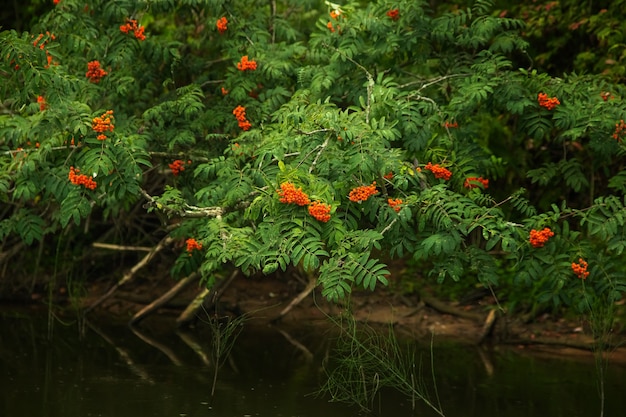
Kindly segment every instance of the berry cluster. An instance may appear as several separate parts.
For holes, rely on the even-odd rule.
[[[446,121],[443,126],[447,129],[452,128],[458,128],[458,122],[452,122]]]
[[[429,170],[434,174],[435,178],[440,179],[449,180],[452,174],[449,170],[444,167],[443,167],[438,164],[433,165],[430,161],[424,168],[424,169]]]
[[[241,60],[238,64],[237,62],[237,67],[239,71],[244,71],[249,70],[253,71],[257,69],[257,65],[256,61],[252,60],[249,60],[247,54],[246,56],[242,56]]]
[[[195,250],[201,250],[202,248],[202,244],[194,239],[195,238],[190,238],[186,240],[187,250],[187,251],[191,256],[191,253]]]
[[[553,110],[556,106],[561,104],[557,97],[553,97],[551,98],[546,95],[548,94],[543,93],[539,93],[538,96],[538,102],[540,106],[545,108],[549,110]]]
[[[543,247],[545,244],[554,234],[551,229],[547,227],[539,231],[533,229],[530,231],[530,235],[529,239],[530,243],[533,247],[538,248]]]
[[[386,173],[388,174],[383,175],[383,178],[388,180],[390,181],[392,180],[394,176],[393,172],[389,171],[391,172]]]
[[[607,91],[604,91],[600,94],[604,102],[607,102],[610,98],[611,100],[615,98],[611,93]]]
[[[234,114],[238,122],[239,127],[243,130],[246,131],[250,129],[251,128],[251,124],[246,118],[246,111],[245,107],[239,105],[233,110],[233,114]]]
[[[351,190],[349,194],[349,200],[353,202],[359,202],[366,201],[369,197],[378,193],[375,180],[371,185],[357,187]]]
[[[584,280],[589,276],[589,272],[587,271],[588,263],[581,258],[579,258],[578,263],[572,263],[571,266],[572,270],[578,277],[579,278]]]
[[[399,9],[395,8],[397,9],[392,9],[388,11],[387,11],[386,15],[394,21],[395,21],[399,19]]]
[[[88,69],[86,73],[86,77],[88,78],[90,82],[95,83],[99,83],[102,77],[108,74],[101,66],[100,61],[95,60],[88,63]]]
[[[92,130],[100,134],[97,137],[98,140],[106,140],[106,135],[103,133],[107,131],[113,132],[114,128],[113,121],[112,122],[113,116],[113,110],[107,110],[102,116],[96,117],[92,120]]]
[[[47,107],[47,104],[45,98],[42,96],[38,96],[37,99],[37,103],[38,103],[40,107],[40,111],[44,111]]]
[[[222,18],[218,19],[216,25],[217,29],[221,35],[227,31],[227,27],[228,21],[226,17],[220,17]]]
[[[221,94],[224,96],[228,95],[229,91],[230,90],[225,89],[227,88],[221,87]]]
[[[80,170],[71,166],[68,176],[69,181],[73,184],[77,185],[81,185],[88,189],[93,190],[97,187],[97,183],[93,179],[92,177],[84,174],[79,174]]]
[[[45,51],[47,62],[44,68],[48,68],[52,63],[52,57],[48,50],[45,47],[50,40],[54,40],[56,39],[55,35],[50,33],[51,32],[46,32],[46,36],[45,40],[43,34],[39,34],[33,43],[33,46],[37,47],[40,49]],[[43,38],[43,42],[39,43]]]
[[[135,38],[143,42],[146,38],[144,31],[145,28],[139,26],[136,20],[132,19],[127,19],[125,24],[120,26],[120,31],[126,34],[130,32],[134,33]]]
[[[337,9],[336,10],[332,10],[330,13],[330,17],[335,20],[337,20],[340,16],[343,17],[341,10]],[[332,22],[330,20],[327,24],[327,28],[332,32],[335,32],[335,27],[334,27]],[[341,31],[341,27],[337,24],[336,27],[338,31]]]
[[[281,189],[276,191],[280,197],[279,202],[287,204],[295,204],[300,206],[304,206],[310,204],[310,200],[307,194],[303,192],[301,188],[296,189],[296,188],[293,184],[288,182],[283,182],[280,187]]]
[[[623,119],[619,121],[621,122],[615,124],[615,130],[612,136],[616,141],[617,139],[620,143],[625,134],[626,136],[626,124]]]
[[[464,187],[470,189],[474,188],[481,187],[484,189],[487,189],[489,185],[489,181],[488,179],[484,179],[481,177],[467,177],[464,183]]]
[[[168,165],[171,170],[173,175],[176,176],[181,172],[185,170],[185,165],[183,161],[178,159],[169,164]],[[188,165],[192,163],[189,159],[187,162]]]
[[[396,199],[388,198],[388,205],[392,208],[397,212],[399,212],[401,209],[401,204],[403,203],[402,199]]]
[[[330,217],[331,206],[328,204],[322,203],[319,201],[315,201],[310,204],[308,208],[309,214],[319,221],[324,222],[324,223],[329,221],[331,216]]]

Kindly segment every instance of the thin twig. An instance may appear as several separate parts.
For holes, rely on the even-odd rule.
[[[309,168],[309,174],[312,173],[312,172],[316,165],[318,160],[322,153],[329,143],[330,137],[327,137],[323,144],[320,145],[320,149],[315,158],[312,162]]]

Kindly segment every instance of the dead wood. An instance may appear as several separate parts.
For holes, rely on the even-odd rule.
[[[155,246],[135,265],[110,289],[83,312],[83,316],[87,314],[106,300],[121,286],[133,279],[136,273],[142,268],[149,263],[156,254],[164,248],[173,242],[173,238],[166,236]]]
[[[150,314],[167,303],[189,284],[198,278],[198,274],[195,272],[178,281],[173,287],[160,297],[142,309],[133,316],[129,322],[130,326],[138,323]]]
[[[211,288],[203,288],[200,292],[187,306],[184,311],[180,314],[176,320],[177,327],[181,327],[193,321],[197,313],[201,308],[212,309],[223,293],[230,284],[238,275],[239,271],[235,269],[228,279],[220,281]],[[207,303],[206,300],[211,295],[213,296]]]
[[[481,344],[485,339],[492,331],[497,318],[496,309],[490,310],[484,323],[481,332],[477,341],[478,344]]]

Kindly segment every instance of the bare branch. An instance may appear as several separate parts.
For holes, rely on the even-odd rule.
[[[184,209],[177,209],[161,204],[153,197],[148,194],[145,190],[141,189],[141,194],[148,200],[147,207],[154,207],[160,211],[162,211],[169,215],[173,215],[188,218],[198,218],[211,217],[220,218],[225,210],[221,207],[198,207],[189,205],[185,203]]]

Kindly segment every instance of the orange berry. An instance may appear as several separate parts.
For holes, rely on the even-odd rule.
[[[315,218],[319,221],[324,222],[328,222],[330,219],[330,215],[331,207],[329,204],[321,203],[319,200],[310,204],[308,208],[309,214]]]

